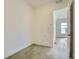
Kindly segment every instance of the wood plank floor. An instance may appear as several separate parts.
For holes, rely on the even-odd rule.
[[[14,55],[7,58],[5,59],[70,59],[68,58],[67,49],[66,40],[57,40],[57,41],[53,48],[46,47],[38,45],[32,45],[29,47],[24,49],[18,53],[17,53]]]

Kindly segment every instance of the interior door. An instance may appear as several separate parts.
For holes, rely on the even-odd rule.
[[[67,8],[59,9],[61,10],[56,10],[54,11],[54,15],[55,25],[53,26],[57,26],[55,28],[55,33],[54,31],[55,36],[54,43],[59,39],[63,39],[63,40],[67,39],[66,43],[67,45],[67,49],[66,49],[68,57],[69,57],[70,51],[70,35],[71,37],[70,32],[70,24],[69,11],[68,6]]]

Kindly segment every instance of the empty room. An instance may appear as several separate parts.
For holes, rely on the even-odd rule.
[[[74,26],[74,22],[73,11],[74,5],[73,7],[74,3],[73,0],[4,0],[4,13],[5,11],[4,16],[5,19],[4,24],[4,39],[5,43],[4,50],[4,55],[5,59],[74,59],[74,28],[73,30]]]

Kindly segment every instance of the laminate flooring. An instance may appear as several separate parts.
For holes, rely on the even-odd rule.
[[[68,55],[67,44],[67,39],[61,38],[62,39],[57,39],[56,41],[56,45],[55,43],[53,48],[45,47],[47,46],[36,45],[34,44],[30,46],[15,54],[5,59],[69,59]]]

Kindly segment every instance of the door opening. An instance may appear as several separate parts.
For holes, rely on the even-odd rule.
[[[71,33],[71,28],[70,15],[69,17],[70,13],[69,14],[70,11],[68,7],[58,10],[56,10],[52,13],[54,13],[54,22],[55,20],[54,27],[54,37],[55,35],[54,39],[53,43],[54,42],[53,46],[57,47],[58,49],[62,49],[60,51],[62,52],[59,52],[63,54],[61,55],[66,55],[62,58],[65,59],[69,59],[70,55],[70,48],[72,47],[70,47]]]

